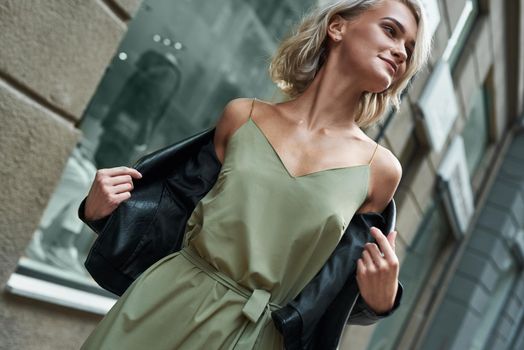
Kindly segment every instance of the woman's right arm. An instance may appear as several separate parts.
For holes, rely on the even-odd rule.
[[[102,169],[97,170],[95,177],[84,204],[84,211],[80,217],[88,221],[95,221],[100,220],[108,216],[118,207],[120,203],[131,197],[131,192],[134,187],[132,179],[135,178],[139,179],[143,176],[135,169],[129,167],[122,166],[118,167]]]
[[[141,175],[136,169],[123,166],[118,167],[102,169],[97,170],[96,175],[90,190],[87,196],[81,204],[79,208],[79,217],[91,227],[90,223],[95,223],[94,226],[101,226],[105,219],[118,207],[120,203],[126,200],[131,196],[130,192],[133,188],[133,178],[141,179]],[[214,140],[215,149],[218,159],[222,164],[223,162],[228,141],[230,137],[247,119],[252,101],[250,98],[236,98],[227,103],[220,117],[217,122]],[[96,225],[97,221],[100,225]]]

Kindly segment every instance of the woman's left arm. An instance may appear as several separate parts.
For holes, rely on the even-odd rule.
[[[395,240],[397,236],[397,231],[391,231],[387,235],[374,226],[369,232],[375,241],[365,244],[361,257],[357,262],[356,278],[360,292],[358,303],[364,302],[369,312],[378,315],[387,315],[397,307],[403,290],[399,290],[399,260],[395,252]],[[399,185],[402,174],[402,167],[397,158],[389,150],[385,149],[377,154],[374,165],[376,176],[372,187],[378,189],[371,193],[371,206],[380,209],[384,208],[391,200]]]

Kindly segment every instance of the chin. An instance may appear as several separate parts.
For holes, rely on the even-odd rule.
[[[393,78],[388,74],[375,74],[367,80],[367,88],[364,90],[371,93],[380,93],[386,90],[391,86],[393,82]]]
[[[391,85],[390,81],[389,80],[385,83],[380,84],[378,83],[373,86],[371,86],[365,91],[372,93],[381,93],[388,89]]]

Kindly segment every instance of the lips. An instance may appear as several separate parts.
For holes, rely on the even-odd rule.
[[[397,65],[391,60],[380,57],[380,58],[386,62],[389,67],[393,70],[393,74],[395,74],[397,70]]]

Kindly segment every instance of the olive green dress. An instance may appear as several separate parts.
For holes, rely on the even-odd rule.
[[[265,135],[251,117],[253,103],[248,121],[238,128],[230,138],[224,161],[216,182],[210,191],[198,202],[187,223],[185,240],[181,251],[168,255],[151,266],[133,283],[96,327],[83,345],[81,349],[150,349],[283,349],[283,341],[271,318],[271,312],[293,299],[321,268],[338,243],[347,225],[366,198],[371,159],[368,164],[327,169],[299,176],[291,175]]]

